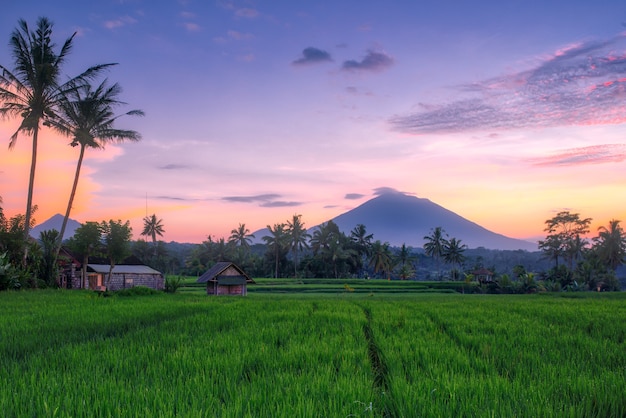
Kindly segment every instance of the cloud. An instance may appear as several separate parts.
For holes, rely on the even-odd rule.
[[[436,133],[449,133],[479,130],[491,130],[601,124],[618,124],[626,122],[626,34],[622,34],[608,40],[588,42],[569,45],[544,58],[532,69],[456,87],[460,95],[467,95],[457,100],[439,105],[420,104],[420,110],[406,115],[392,117],[389,121],[393,129],[400,132],[417,134]]]
[[[272,202],[268,202],[260,204],[259,206],[264,207],[291,207],[298,206],[302,205],[302,202],[296,202],[278,201],[274,201]]]
[[[302,52],[302,57],[292,62],[293,65],[307,65],[319,63],[332,61],[331,55],[326,51],[313,47],[306,47]]]
[[[191,22],[185,22],[187,23],[183,23],[183,25],[187,31],[192,32],[198,32],[201,30],[201,26],[195,23]]]
[[[374,189],[374,195],[376,196],[385,195],[383,194],[402,193],[397,190],[397,189],[390,187],[379,187]]]
[[[191,166],[182,164],[165,164],[167,165],[160,166],[157,168],[164,170],[172,170],[187,169],[191,168]]]
[[[352,60],[348,60],[343,63],[342,69],[348,71],[381,71],[389,67],[393,64],[393,59],[385,53],[368,50],[366,56],[360,61]]]
[[[348,200],[357,200],[363,198],[365,195],[357,193],[347,193],[344,198]]]
[[[251,39],[255,36],[249,33],[245,33],[233,30],[228,30],[227,32],[228,38],[235,40],[244,40]]]
[[[255,9],[249,8],[240,8],[235,11],[235,16],[237,17],[253,19],[259,16],[259,11]]]
[[[114,29],[125,26],[131,24],[133,24],[137,22],[137,20],[129,16],[123,16],[113,20],[109,20],[104,22],[104,26],[108,29]]]
[[[250,203],[258,203],[259,207],[273,208],[274,207],[283,207],[298,206],[302,204],[302,202],[299,202],[276,200],[282,196],[278,194],[260,194],[262,195],[244,196],[230,196],[224,197],[221,199],[229,202]]]
[[[533,165],[538,166],[566,166],[609,163],[620,162],[626,160],[626,144],[606,144],[600,145],[567,149],[556,154],[545,157],[527,160]]]
[[[222,200],[233,202],[253,203],[256,202],[266,202],[282,197],[278,194],[261,194],[263,195],[247,196],[233,196],[223,197]]]

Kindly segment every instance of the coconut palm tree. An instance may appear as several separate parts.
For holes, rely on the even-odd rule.
[[[453,275],[456,280],[458,271],[457,268],[465,259],[465,255],[463,253],[467,247],[465,244],[461,244],[461,240],[453,237],[449,240],[445,246],[443,257],[446,263],[452,264],[453,268]]]
[[[114,108],[126,104],[117,98],[122,91],[120,86],[116,83],[108,87],[106,79],[94,91],[88,83],[69,91],[58,103],[59,111],[46,123],[51,127],[72,139],[71,145],[80,147],[74,180],[67,207],[60,233],[58,247],[60,247],[70,214],[76,191],[85,152],[87,148],[99,149],[104,147],[106,143],[114,142],[119,143],[126,141],[137,141],[141,139],[140,134],[135,131],[118,129],[113,126],[116,120],[122,116],[130,115],[135,116],[141,116],[145,114],[140,110],[132,110],[117,116],[114,113]],[[162,225],[159,229],[151,229],[148,234],[153,236],[153,243],[157,242],[155,234],[162,235]],[[153,215],[155,223],[157,217]]]
[[[246,256],[253,238],[255,238],[254,234],[251,234],[249,229],[244,224],[240,223],[238,227],[231,230],[231,235],[229,238],[229,242],[235,245],[239,248],[239,252],[240,260],[243,261],[245,255]]]
[[[229,241],[242,248],[249,248],[253,238],[255,238],[254,234],[251,234],[249,229],[243,224],[241,222],[237,228],[231,230],[231,235]]]
[[[162,219],[158,219],[154,213],[150,216],[143,217],[144,224],[144,228],[141,234],[143,236],[151,236],[155,252],[156,256],[157,242],[156,235],[163,236],[164,231],[164,227],[162,223]]]
[[[598,227],[599,235],[593,239],[600,259],[604,263],[614,271],[619,265],[623,264],[626,256],[626,234],[620,224],[620,220],[612,219],[609,223],[608,227],[602,226]]]
[[[33,203],[33,193],[40,125],[45,124],[56,115],[57,106],[64,96],[98,75],[106,68],[115,64],[104,64],[91,67],[78,76],[61,83],[61,70],[72,47],[72,41],[76,33],[66,40],[58,53],[53,50],[54,44],[51,39],[53,23],[43,16],[37,22],[36,29],[32,32],[24,20],[18,20],[18,26],[12,33],[9,43],[14,61],[13,71],[0,64],[0,116],[11,116],[21,118],[21,122],[18,128],[10,138],[9,146],[10,150],[15,146],[19,132],[32,136],[32,151],[25,219],[24,238],[28,239],[30,227]]]
[[[298,214],[294,214],[291,221],[287,221],[287,232],[289,236],[289,245],[294,257],[294,277],[297,277],[298,257],[298,252],[308,247],[307,241],[311,236],[308,234],[303,222],[301,220],[301,215]]]
[[[273,228],[269,225],[266,226],[271,235],[262,237],[268,246],[269,251],[273,254],[275,261],[275,266],[274,277],[278,279],[279,260],[285,255],[289,237],[286,231],[286,226],[283,222],[279,224],[275,224]]]
[[[374,273],[382,272],[382,274],[387,276],[387,280],[390,280],[390,273],[393,267],[393,263],[392,261],[393,257],[391,252],[389,242],[382,243],[379,239],[372,244],[371,251],[370,266],[374,268]]]
[[[448,242],[444,236],[445,232],[441,227],[436,227],[431,233],[431,234],[423,237],[426,241],[423,247],[427,256],[432,256],[435,260],[437,265],[438,275],[441,279],[441,274],[440,270],[439,265],[440,258],[444,255],[446,246]]]
[[[365,224],[359,224],[351,230],[350,234],[350,238],[352,242],[357,253],[358,260],[358,264],[357,268],[362,274],[364,261],[369,255],[372,244],[373,234],[368,234],[366,228]]]

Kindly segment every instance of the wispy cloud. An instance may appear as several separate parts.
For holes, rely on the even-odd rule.
[[[201,31],[201,26],[195,23],[191,22],[187,22],[183,23],[183,25],[186,30],[190,32],[197,32]]]
[[[372,50],[368,50],[365,56],[361,61],[353,60],[348,60],[343,63],[342,69],[348,71],[381,71],[391,66],[394,61],[392,57],[382,52],[377,52]]]
[[[291,63],[294,65],[307,65],[332,61],[331,55],[326,51],[313,47],[306,47],[302,52],[302,56]]]
[[[114,29],[128,25],[137,23],[137,20],[132,17],[128,16],[123,16],[113,20],[108,20],[103,23],[104,27],[108,29]]]
[[[374,189],[374,195],[377,196],[393,193],[400,193],[397,189],[390,187],[382,186],[384,187],[379,187]]]
[[[187,169],[191,168],[191,166],[182,164],[165,164],[167,165],[160,166],[157,168],[164,170],[174,170]]]
[[[546,157],[531,159],[527,161],[536,166],[565,166],[595,164],[621,162],[626,160],[626,144],[605,144],[593,146],[567,149]]]
[[[621,34],[613,38],[602,41],[591,41],[568,46],[556,51],[549,58],[544,58],[532,69],[457,87],[458,92],[465,96],[455,101],[438,105],[420,103],[420,111],[390,118],[391,127],[398,131],[417,134],[434,133],[446,133],[479,130],[490,130],[600,124],[617,124],[626,122],[626,113],[624,103],[626,99],[626,34]]]
[[[221,199],[229,202],[250,203],[255,203],[259,206],[268,208],[277,207],[283,207],[298,206],[302,204],[302,202],[287,201],[281,200],[277,200],[283,196],[277,194],[260,194],[262,195],[242,196],[230,196],[224,197]]]
[[[253,19],[259,16],[260,14],[258,10],[250,8],[240,8],[235,10],[235,16],[240,18],[244,18]]]
[[[348,200],[357,200],[363,198],[365,195],[358,193],[347,193],[344,198]]]

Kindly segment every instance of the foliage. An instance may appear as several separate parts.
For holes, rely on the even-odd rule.
[[[601,262],[614,271],[619,265],[624,264],[626,257],[626,234],[620,224],[619,220],[612,219],[609,223],[608,227],[602,226],[598,227],[599,235],[593,239],[594,244],[594,248]]]
[[[589,232],[589,225],[592,218],[581,218],[579,214],[566,211],[562,211],[552,218],[545,221],[546,226],[544,231],[548,233],[545,240],[539,241],[539,249],[550,259],[555,261],[555,268],[559,269],[559,259],[562,258],[567,262],[568,269],[572,270],[574,261],[581,258],[582,252],[586,245],[586,240],[582,238],[585,234]]]
[[[290,249],[293,255],[294,263],[294,277],[298,277],[298,253],[309,247],[307,241],[312,236],[308,233],[301,219],[302,215],[294,214],[291,220],[287,220],[287,231]]]
[[[54,51],[54,43],[52,39],[53,22],[42,16],[37,22],[35,30],[31,30],[25,20],[19,20],[17,28],[13,31],[9,43],[14,61],[14,71],[0,65],[0,116],[12,116],[22,119],[19,127],[11,137],[9,147],[13,148],[20,132],[32,135],[32,152],[25,220],[24,238],[28,239],[31,222],[32,199],[33,193],[39,132],[41,124],[49,124],[56,116],[59,104],[63,97],[76,89],[98,74],[111,64],[100,65],[91,67],[78,76],[62,82],[62,68],[71,49],[75,33],[65,41],[58,52]]]
[[[182,278],[181,276],[171,276],[171,275],[165,277],[164,291],[167,293],[176,293],[177,290],[183,285]]]
[[[164,227],[162,223],[162,219],[157,218],[156,214],[152,214],[151,216],[147,216],[143,218],[144,226],[143,230],[141,233],[142,236],[148,236],[152,238],[152,240],[155,252],[156,252],[156,245],[157,241],[156,236],[163,236],[164,231]]]
[[[130,240],[132,233],[129,220],[124,223],[120,220],[109,220],[108,222],[102,221],[100,225],[105,246],[105,253],[110,263],[110,267],[106,283],[107,287],[110,281],[113,268],[118,263],[124,260],[127,256],[131,254],[130,244]]]
[[[59,270],[57,250],[57,245],[60,233],[54,229],[53,230],[41,231],[40,234],[39,242],[42,252],[41,262],[39,270],[39,278],[44,282],[47,287],[58,287]]]
[[[286,228],[286,224],[282,223],[275,224],[273,228],[269,225],[267,225],[270,235],[262,237],[263,241],[265,241],[267,246],[267,258],[274,260],[274,278],[279,278],[279,267],[281,260],[285,260],[289,247],[289,242],[290,238]]]
[[[441,271],[439,267],[439,261],[444,255],[446,251],[446,246],[448,245],[448,241],[446,238],[447,234],[445,232],[442,227],[437,227],[433,230],[431,230],[431,235],[424,236],[424,240],[427,240],[423,247],[427,256],[433,257],[436,261],[437,265],[438,278],[441,279]]]
[[[145,286],[135,286],[129,288],[123,289],[113,292],[114,297],[115,296],[127,297],[134,296],[145,296],[156,295],[160,293],[159,291]]]

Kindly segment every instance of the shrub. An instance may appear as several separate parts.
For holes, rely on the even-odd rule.
[[[171,276],[167,277],[167,275],[165,281],[165,286],[164,291],[167,293],[175,293],[182,285],[182,277],[178,276]]]

